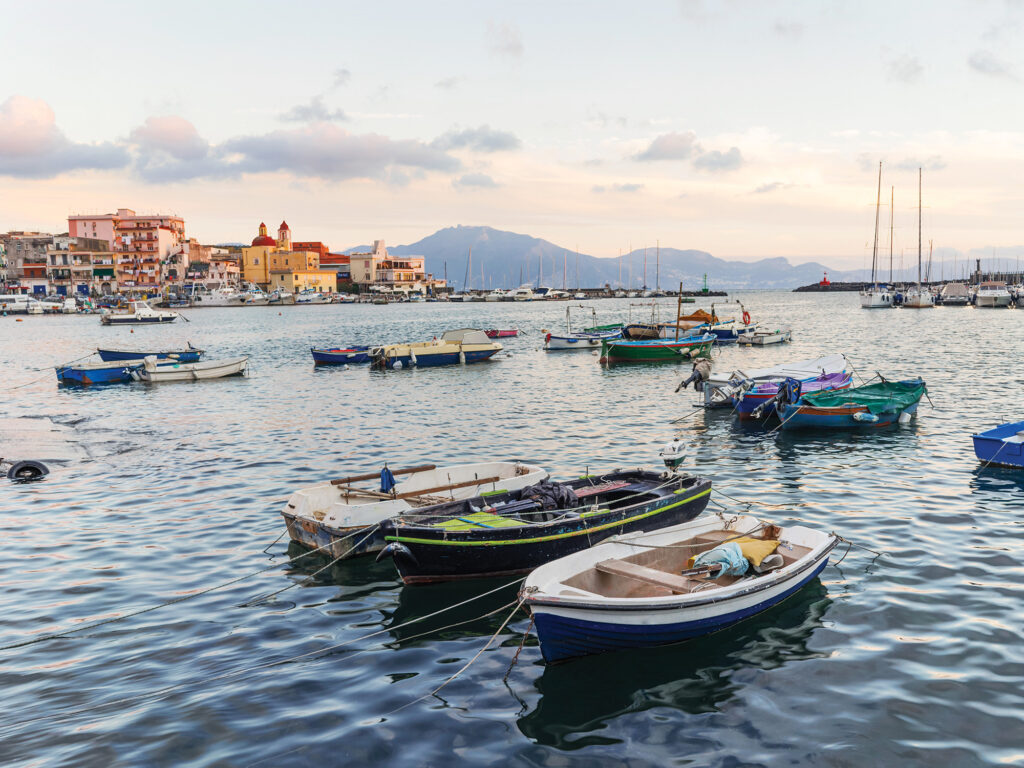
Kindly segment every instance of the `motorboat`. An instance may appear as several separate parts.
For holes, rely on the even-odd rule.
[[[211,307],[242,306],[245,302],[245,296],[233,287],[216,281],[205,284],[192,284],[191,289],[187,294],[191,300],[193,307]]]
[[[248,356],[193,363],[179,363],[175,362],[162,364],[155,357],[151,356],[144,359],[143,366],[132,369],[132,377],[139,381],[148,382],[192,381],[222,378],[244,374],[248,363]]]
[[[146,300],[135,300],[129,302],[129,309],[125,312],[116,312],[108,309],[103,312],[100,319],[103,325],[141,324],[157,324],[173,322],[179,317],[179,313],[170,311],[152,309]]]
[[[370,353],[372,365],[379,368],[399,369],[405,367],[424,367],[474,363],[486,360],[504,348],[500,343],[490,340],[482,330],[474,329],[457,329],[444,332],[441,337],[426,342],[384,345],[372,348]]]
[[[530,301],[534,300],[535,296],[532,286],[525,284],[517,288],[512,293],[512,297],[514,301]]]
[[[775,379],[758,383],[750,382],[749,388],[743,388],[733,396],[732,401],[734,411],[740,420],[767,418],[775,414],[777,402],[786,380]],[[825,391],[847,389],[852,386],[852,374],[846,372],[822,374],[812,379],[799,381],[800,391],[790,398],[794,400],[801,394]],[[799,380],[791,379],[794,383]]]
[[[306,289],[295,295],[294,302],[297,305],[320,304],[325,304],[330,303],[328,296],[318,291],[311,289]]]
[[[622,536],[542,565],[528,575],[519,596],[533,617],[543,657],[548,662],[621,649],[646,648],[683,641],[722,630],[773,607],[815,579],[822,572],[839,537],[799,525],[778,526],[752,516],[715,514],[652,532]]]
[[[490,461],[438,467],[432,464],[391,470],[386,467],[379,471],[322,482],[292,493],[282,513],[290,538],[310,548],[319,549],[329,546],[331,557],[352,556],[377,552],[384,548],[385,541],[377,526],[385,520],[431,506],[444,499],[462,499],[476,497],[485,492],[510,491],[525,488],[548,478],[548,472],[541,467],[514,461]],[[380,490],[362,487],[356,484],[381,478]]]
[[[710,355],[712,346],[717,342],[717,337],[711,333],[683,337],[675,340],[671,339],[627,340],[619,338],[602,340],[600,363],[685,361],[700,356]]]
[[[941,290],[937,299],[937,303],[943,306],[964,306],[970,303],[970,296],[966,285],[962,283],[947,283]]]
[[[492,291],[485,296],[485,301],[490,302],[497,302],[504,301],[509,294],[506,290],[499,288]]]
[[[739,344],[748,345],[761,346],[789,342],[792,340],[792,330],[788,327],[783,327],[772,330],[762,329],[756,329],[751,333],[740,336],[737,340]]]
[[[845,373],[849,364],[844,354],[833,354],[810,359],[796,361],[759,369],[737,369],[721,373],[712,372],[703,384],[704,407],[733,407],[733,397],[740,392],[750,388],[752,384],[793,378],[799,381],[814,379],[826,374],[837,373]]]
[[[979,308],[1002,308],[1009,307],[1011,302],[1011,295],[1004,282],[1000,281],[987,281],[981,283],[978,287],[975,294],[975,306]]]
[[[599,331],[573,331],[571,325],[571,306],[566,306],[566,329],[564,333],[548,332],[545,337],[545,350],[576,350],[601,348],[602,341],[621,338],[623,333],[620,329]],[[597,325],[596,309],[590,308],[592,313],[593,325]],[[576,305],[581,309],[588,309],[580,305]]]
[[[924,381],[919,378],[900,381],[885,380],[843,390],[822,391],[799,395],[799,399],[776,404],[776,412],[781,420],[780,427],[785,430],[804,429],[840,429],[879,428],[898,423],[908,423],[916,413],[920,399],[927,393]]]

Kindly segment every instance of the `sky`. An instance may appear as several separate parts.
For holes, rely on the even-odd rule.
[[[882,161],[881,248],[887,252],[890,190],[894,187],[894,250],[917,255],[917,168],[923,168],[923,239],[941,254],[1023,255],[1024,99],[1024,2],[783,2],[672,0],[641,2],[320,2],[30,3],[0,0],[0,228],[65,232],[67,214],[111,212],[121,207],[183,215],[188,234],[206,243],[251,240],[261,220],[273,229],[285,218],[297,240],[321,240],[336,250],[381,239],[405,245],[453,224],[486,225],[543,238],[570,249],[605,257],[656,244],[748,261],[777,256],[856,269],[871,261],[879,165]]]

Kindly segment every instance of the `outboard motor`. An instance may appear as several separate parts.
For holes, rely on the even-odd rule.
[[[704,382],[708,380],[710,376],[712,365],[711,361],[707,359],[701,359],[693,363],[693,368],[690,376],[679,384],[675,391],[677,392],[681,389],[685,389],[690,383],[694,383],[694,389],[698,392],[703,392],[704,388]]]

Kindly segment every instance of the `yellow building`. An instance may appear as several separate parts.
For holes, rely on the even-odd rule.
[[[251,246],[242,248],[242,280],[248,283],[253,283],[267,290],[271,290],[278,285],[273,278],[273,273],[289,271],[319,272],[319,253],[303,251],[297,252],[291,250],[291,233],[287,223],[283,221],[278,231],[278,236],[276,240],[268,235],[266,224],[261,222],[258,236],[253,239]]]
[[[267,291],[286,290],[296,295],[305,290],[311,290],[323,293],[333,293],[337,291],[337,272],[333,270],[307,269],[271,269]]]

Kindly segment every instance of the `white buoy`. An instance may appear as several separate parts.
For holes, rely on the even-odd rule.
[[[395,360],[395,361],[392,366],[394,370],[399,370],[403,368],[403,363],[399,360]]]
[[[466,360],[464,351],[463,351],[460,346],[459,358],[459,362],[462,366],[466,364]]]
[[[349,370],[350,366],[347,363],[343,365],[343,370]]]

